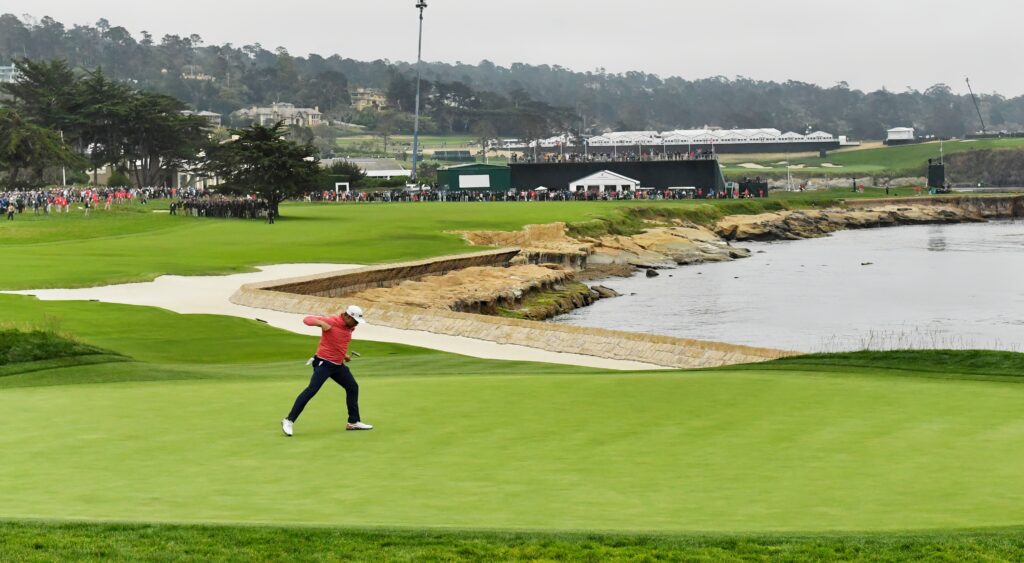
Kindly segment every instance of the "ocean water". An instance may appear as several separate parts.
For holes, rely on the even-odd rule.
[[[727,263],[696,265],[661,271],[659,277],[612,278],[596,281],[625,294],[556,318],[554,322],[812,352],[908,348],[979,348],[1024,351],[1024,221],[1001,221],[981,224],[911,226],[840,232],[826,238],[798,241],[737,244],[753,250],[752,257]]]

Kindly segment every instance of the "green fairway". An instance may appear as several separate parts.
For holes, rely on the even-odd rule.
[[[20,217],[18,221],[0,224],[1,248],[12,267],[0,270],[0,288],[8,289],[77,286],[151,279],[163,273],[191,274],[246,271],[253,265],[302,262],[375,263],[412,259],[473,250],[458,235],[448,231],[480,229],[513,230],[530,223],[586,220],[626,206],[627,202],[545,203],[524,204],[467,203],[379,204],[295,204],[284,207],[284,218],[272,226],[257,221],[212,220],[155,213],[95,213],[93,217],[72,216]],[[4,235],[9,230],[16,235],[9,238]]]
[[[777,155],[771,160],[742,160],[735,156],[729,156],[735,163],[723,164],[730,178],[739,175],[784,177],[787,173],[785,164],[778,163],[787,160],[792,164],[799,167],[790,169],[793,176],[827,176],[839,178],[857,176],[925,176],[928,158],[938,159],[940,155],[940,142],[929,142],[917,144],[854,150],[842,150],[832,151],[824,159],[817,156],[787,159],[784,155]],[[1004,139],[990,139],[947,141],[942,143],[942,153],[946,155],[974,150],[991,149],[1024,149],[1024,139],[1008,138]],[[753,162],[769,169],[745,168],[738,165],[744,162]],[[834,165],[829,167],[824,164]]]
[[[257,221],[210,219],[167,215],[165,202],[156,202],[144,209],[138,204],[111,212],[96,211],[92,217],[84,217],[80,211],[67,215],[36,216],[24,213],[14,221],[0,222],[0,247],[9,266],[0,270],[0,289],[24,289],[85,286],[150,280],[161,274],[191,275],[248,271],[255,265],[308,262],[369,264],[413,259],[478,250],[466,244],[454,230],[516,230],[527,224],[590,221],[599,217],[613,217],[630,208],[684,210],[692,220],[710,220],[725,213],[757,213],[784,208],[835,204],[844,197],[874,197],[885,193],[876,189],[863,194],[835,191],[778,194],[767,200],[718,200],[566,202],[339,204],[285,204],[281,219],[274,226]]]
[[[479,138],[469,135],[419,135],[419,150],[431,153],[436,150],[468,150],[476,154],[480,149]],[[374,134],[364,134],[360,135],[346,135],[336,139],[336,144],[340,152],[350,151],[357,153],[364,153],[383,154],[385,148],[382,136]],[[393,155],[405,151],[410,155],[414,137],[410,134],[389,135],[387,148],[389,153]]]

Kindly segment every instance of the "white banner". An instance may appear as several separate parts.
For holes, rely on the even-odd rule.
[[[490,188],[490,176],[486,174],[482,175],[465,175],[459,176],[459,188]]]

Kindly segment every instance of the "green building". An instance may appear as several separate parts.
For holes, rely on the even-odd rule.
[[[437,180],[439,189],[449,189],[453,190],[460,189],[487,191],[507,191],[511,186],[511,172],[508,166],[474,163],[468,163],[441,168],[437,172]]]

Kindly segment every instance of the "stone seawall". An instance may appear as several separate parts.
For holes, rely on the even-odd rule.
[[[849,208],[866,208],[878,206],[893,205],[907,206],[914,205],[945,207],[955,208],[987,219],[1010,218],[1019,218],[1024,217],[1024,195],[983,195],[977,196],[948,195],[944,196],[913,197],[909,198],[848,200],[845,206]]]
[[[508,344],[520,345],[556,352],[588,355],[609,359],[628,360],[675,368],[697,368],[766,361],[794,354],[786,351],[630,332],[551,324],[543,322],[495,317],[437,309],[428,309],[339,297],[352,293],[351,287],[376,283],[392,271],[396,277],[451,268],[454,258],[444,258],[354,270],[342,273],[244,285],[230,298],[233,303],[253,307],[300,314],[338,314],[351,302],[363,306],[370,323],[400,329],[421,331]],[[480,259],[504,260],[510,254],[507,250],[476,255]],[[336,282],[345,286],[341,292],[331,289]],[[363,276],[373,271],[372,282]]]
[[[430,275],[441,275],[454,271],[474,267],[486,266],[505,267],[520,253],[519,249],[506,248],[497,250],[393,264],[371,266],[330,274],[282,280],[275,284],[279,291],[291,293],[329,297],[341,297],[369,289],[391,287],[404,281]]]
[[[908,199],[899,200],[875,200],[851,203],[841,208],[815,210],[811,209],[790,210],[752,215],[737,215],[725,217],[715,225],[715,232],[724,239],[735,241],[757,241],[796,240],[826,236],[839,230],[875,228],[907,225],[946,224],[982,222],[995,218],[1013,217],[1018,203],[1008,198],[981,202],[963,201],[937,198],[931,201],[918,202]]]

